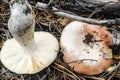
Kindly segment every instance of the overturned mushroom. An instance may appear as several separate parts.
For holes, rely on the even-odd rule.
[[[59,45],[57,39],[51,34],[47,32],[35,32],[34,34],[35,20],[34,15],[31,6],[27,0],[11,0],[10,5],[10,9],[11,13],[10,18],[8,24],[9,29],[13,36],[13,38],[6,41],[3,46],[1,50],[0,58],[2,63],[4,64],[4,66],[13,72],[21,74],[31,74],[36,73],[40,71],[51,64],[56,58],[58,53]]]
[[[111,64],[112,62],[112,52],[110,48],[109,47],[112,43],[112,39],[111,35],[106,29],[106,28],[96,25],[92,25],[85,23],[75,21],[73,22],[72,22],[66,26],[62,33],[60,40],[61,49],[62,49],[64,55],[63,58],[66,63],[77,72],[82,74],[91,75],[95,75],[100,73],[107,69]]]

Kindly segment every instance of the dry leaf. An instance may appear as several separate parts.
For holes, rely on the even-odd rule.
[[[67,25],[71,20],[67,18],[63,18],[61,17],[57,20],[59,23],[60,24],[63,26]]]

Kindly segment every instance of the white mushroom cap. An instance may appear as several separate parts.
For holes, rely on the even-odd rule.
[[[35,43],[37,44],[30,45],[32,46],[29,46],[34,48],[31,48],[31,50],[27,50],[22,47],[21,46],[14,38],[6,41],[3,46],[1,52],[1,61],[4,65],[6,67],[13,72],[21,74],[31,74],[36,73],[42,70],[48,66],[56,59],[58,52],[57,52],[59,49],[59,45],[57,40],[52,34],[45,32],[35,32],[34,36],[35,40]],[[35,45],[36,47],[35,49],[33,46]]]
[[[73,22],[72,22],[66,26],[62,33],[60,40],[61,49],[62,49],[64,55],[63,58],[65,62],[69,64],[75,71],[82,74],[91,75],[99,74],[100,73],[107,69],[111,64],[112,62],[112,53],[111,49],[109,49],[108,45],[112,44],[112,39],[111,35],[106,29],[106,28],[96,25],[92,25],[85,23],[75,21]]]

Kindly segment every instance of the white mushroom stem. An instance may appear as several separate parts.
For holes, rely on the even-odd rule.
[[[31,7],[27,0],[23,1],[25,0],[19,0],[17,3],[17,0],[12,0],[14,1],[11,1],[10,5],[11,15],[8,23],[8,27],[11,33],[16,40],[24,49],[32,51],[32,50],[36,48],[35,45],[34,35],[34,31],[35,21],[33,12]],[[20,4],[23,3],[25,4]]]

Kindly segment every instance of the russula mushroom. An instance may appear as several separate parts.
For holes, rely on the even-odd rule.
[[[75,21],[73,22],[72,22],[65,27],[61,35],[60,41],[60,45],[64,55],[63,58],[66,63],[74,70],[79,73],[87,75],[95,75],[100,73],[107,69],[111,64],[112,62],[112,52],[110,48],[109,47],[112,43],[112,39],[111,34],[107,31],[105,27],[103,27],[96,25],[91,25],[86,23]]]
[[[13,36],[13,38],[6,41],[3,46],[1,50],[1,54],[0,55],[1,61],[4,65],[7,68],[11,71],[20,74],[33,74],[38,72],[42,70],[46,67],[50,65],[56,58],[58,53],[57,51],[59,50],[59,45],[57,39],[51,34],[47,32],[34,32],[35,22],[35,20],[31,5],[29,3],[27,0],[12,0],[10,3],[10,9],[11,13],[10,18],[8,24],[9,29],[11,33]]]

